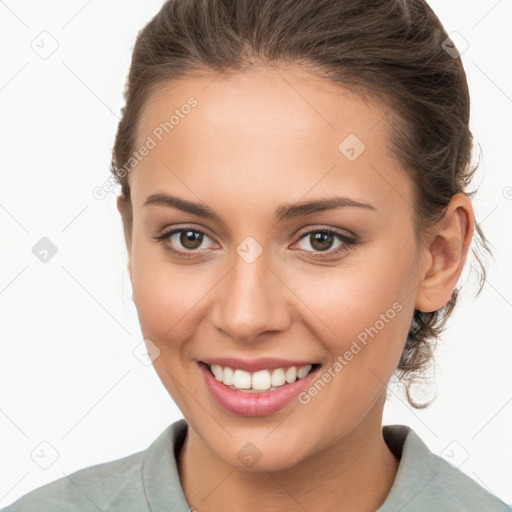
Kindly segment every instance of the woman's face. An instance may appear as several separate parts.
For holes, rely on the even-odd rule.
[[[239,468],[251,468],[247,456],[259,460],[253,470],[287,468],[310,456],[380,427],[386,386],[400,358],[414,310],[418,284],[426,269],[413,235],[413,184],[389,152],[384,120],[387,109],[292,66],[275,70],[263,67],[226,78],[204,74],[190,77],[158,91],[147,104],[137,129],[140,161],[130,175],[133,210],[133,230],[129,257],[133,294],[143,334],[157,356],[153,363],[158,375],[187,420],[191,434],[205,452]],[[261,394],[232,389],[228,367],[236,371],[236,386],[276,384],[275,389]],[[312,373],[292,384],[282,384],[283,376],[293,380],[294,371],[287,368],[312,364]],[[216,380],[203,362],[219,361],[227,385]]]

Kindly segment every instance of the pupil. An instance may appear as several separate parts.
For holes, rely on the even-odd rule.
[[[193,231],[189,230],[187,231],[183,231],[180,237],[180,241],[184,247],[191,249],[197,248],[202,244],[200,239],[202,235],[200,233]],[[199,243],[196,242],[199,240]]]
[[[327,233],[317,232],[317,233],[312,236],[314,236],[312,245],[314,248],[316,243],[319,243],[320,247],[316,247],[317,250],[328,249],[332,243],[332,240],[333,236],[331,233]]]

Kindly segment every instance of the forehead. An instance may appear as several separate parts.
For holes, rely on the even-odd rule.
[[[212,73],[195,74],[160,87],[149,97],[138,124],[137,148],[150,138],[155,145],[137,165],[130,177],[133,201],[140,202],[157,188],[190,185],[197,196],[202,197],[214,188],[256,195],[268,198],[275,192],[299,197],[316,187],[317,191],[346,187],[346,191],[361,197],[369,192],[377,203],[390,193],[390,186],[408,187],[398,163],[390,152],[387,131],[388,105],[376,99],[368,99],[329,80],[314,75],[298,67],[271,67],[262,66],[225,77]]]

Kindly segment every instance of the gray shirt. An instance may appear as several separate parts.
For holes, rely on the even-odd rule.
[[[183,418],[172,424],[145,450],[123,458],[89,467],[33,490],[3,510],[4,512],[186,512],[190,510],[180,483],[176,457],[185,439],[188,426]],[[383,437],[390,449],[400,461],[397,475],[386,500],[376,512],[443,512],[447,511],[482,512],[511,512],[511,508],[488,492],[461,471],[452,467],[440,457],[432,453],[412,429],[402,425],[383,426]]]

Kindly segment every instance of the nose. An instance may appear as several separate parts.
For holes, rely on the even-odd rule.
[[[232,268],[223,279],[216,298],[211,316],[211,320],[214,326],[228,335],[235,340],[245,342],[252,342],[271,332],[275,333],[286,330],[292,320],[287,294],[290,293],[276,271],[268,267],[268,262],[263,253],[252,263],[247,262],[237,254]]]

